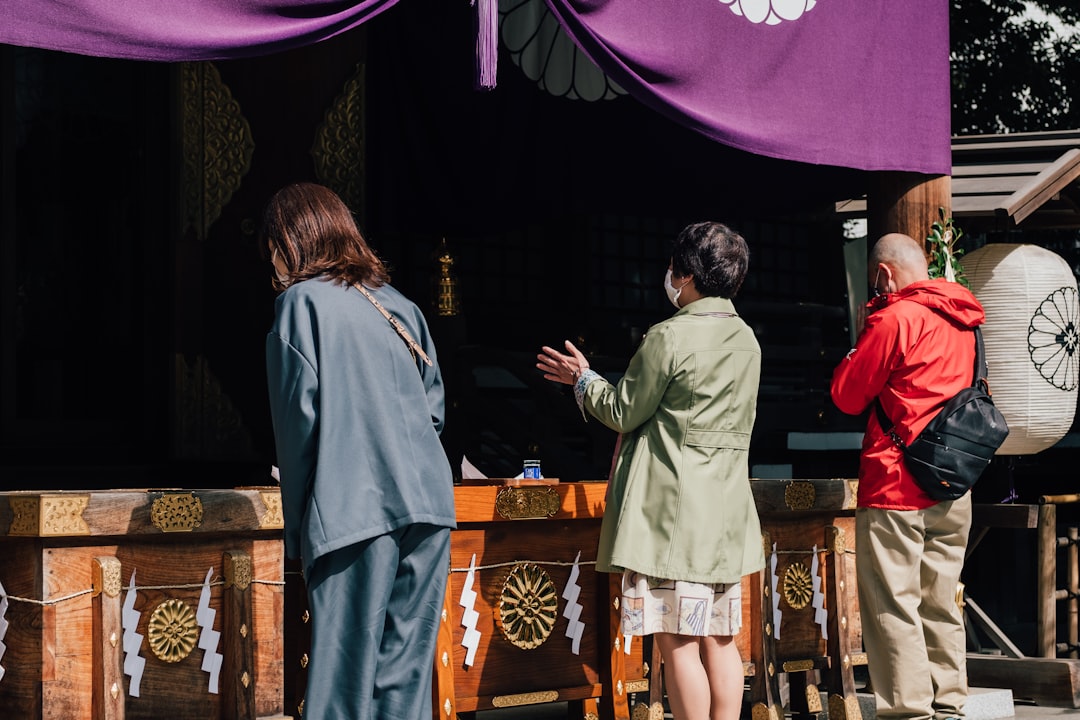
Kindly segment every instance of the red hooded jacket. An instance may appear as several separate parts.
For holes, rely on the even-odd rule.
[[[882,429],[872,403],[878,398],[900,437],[906,442],[917,436],[946,402],[974,379],[975,338],[971,330],[985,320],[984,310],[972,293],[958,283],[939,279],[916,282],[886,297],[882,308],[875,301],[867,305],[868,318],[855,346],[834,370],[830,394],[838,409],[854,416],[870,410],[861,452],[857,506],[906,510],[926,508],[936,503],[921,490],[903,462],[902,452]]]

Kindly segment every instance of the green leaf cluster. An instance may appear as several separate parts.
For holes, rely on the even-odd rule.
[[[928,270],[931,278],[947,278],[946,268],[950,265],[955,277],[955,281],[966,287],[970,287],[969,282],[966,278],[960,259],[965,251],[956,244],[963,235],[963,231],[956,225],[952,217],[945,218],[944,208],[939,207],[939,220],[934,222],[926,239],[926,243],[929,260]]]

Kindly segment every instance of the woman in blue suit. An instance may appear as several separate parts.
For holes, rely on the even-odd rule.
[[[276,314],[266,342],[269,394],[283,502],[286,554],[302,560],[312,620],[312,639],[304,719],[418,720],[431,717],[431,683],[434,649],[449,564],[449,532],[455,525],[452,472],[439,438],[444,418],[444,392],[434,346],[421,310],[391,286],[385,266],[365,242],[344,202],[328,188],[303,182],[285,187],[274,195],[265,211],[260,237],[275,269]]]

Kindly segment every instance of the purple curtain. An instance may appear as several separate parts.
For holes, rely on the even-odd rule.
[[[600,68],[646,106],[719,142],[756,154],[789,160],[869,170],[896,170],[945,175],[951,173],[948,2],[944,0],[545,0],[566,31]],[[213,60],[265,54],[316,42],[350,29],[394,5],[398,0],[4,0],[0,6],[0,42],[83,54],[157,61]]]
[[[396,4],[397,0],[1,0],[0,5],[0,43],[62,51],[76,54],[155,61],[190,61],[226,59],[262,55],[315,43],[351,29]]]
[[[566,31],[600,68],[640,101],[669,118],[722,143],[754,153],[782,159],[871,170],[894,170],[951,175],[950,125],[949,2],[937,0],[545,0]]]

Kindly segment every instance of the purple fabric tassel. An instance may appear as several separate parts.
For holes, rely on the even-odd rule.
[[[479,90],[490,90],[496,87],[497,77],[498,35],[498,0],[471,0],[470,4],[476,7],[476,59],[475,88]]]

